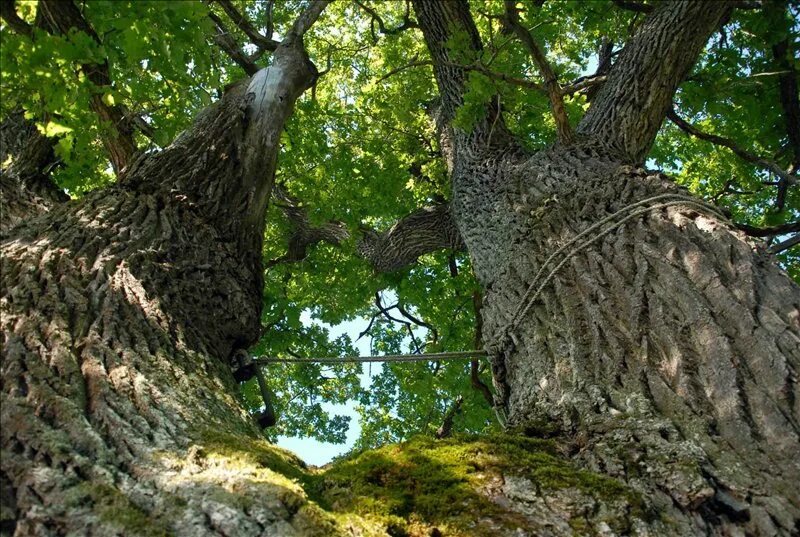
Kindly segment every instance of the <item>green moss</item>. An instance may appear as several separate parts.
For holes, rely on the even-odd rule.
[[[117,488],[110,485],[95,483],[81,485],[82,490],[91,500],[95,511],[103,522],[120,526],[124,529],[126,535],[143,535],[155,537],[173,535],[163,521],[151,516],[128,499],[128,497]]]
[[[211,431],[202,436],[202,456],[211,460],[223,458],[227,466],[240,464],[252,473],[255,466],[270,474],[262,479],[283,487],[296,498],[286,498],[285,502],[295,514],[294,523],[300,523],[309,535],[335,535],[347,528],[357,528],[361,535],[401,536],[442,535],[495,535],[498,527],[516,528],[527,523],[521,516],[492,501],[486,487],[495,486],[501,476],[516,475],[529,479],[542,491],[574,488],[603,502],[630,505],[635,517],[641,509],[642,502],[634,492],[616,480],[576,468],[558,452],[556,441],[511,434],[458,437],[442,440],[421,436],[402,444],[386,446],[339,460],[323,469],[309,469],[293,454],[264,441]],[[587,530],[591,523],[577,515],[569,524],[578,532]],[[627,521],[605,520],[611,527],[623,530]],[[262,480],[259,469],[252,475],[257,482]],[[492,522],[482,525],[475,521],[480,518]]]
[[[292,452],[278,447],[264,440],[260,440],[224,433],[209,430],[202,433],[200,441],[209,455],[219,455],[241,463],[267,468],[291,480],[301,483],[304,488],[311,486],[316,479],[314,473],[309,471],[304,462]]]
[[[480,535],[481,531],[475,527],[476,514],[513,527],[520,522],[519,517],[506,511],[479,492],[494,476],[519,475],[529,479],[542,489],[558,489],[573,487],[602,501],[623,501],[634,506],[640,503],[632,491],[613,479],[577,469],[567,460],[558,455],[554,441],[512,435],[499,434],[483,437],[459,437],[443,440],[420,437],[402,444],[383,447],[334,463],[325,471],[317,493],[327,507],[340,512],[352,512],[382,523],[390,535],[409,535],[428,534],[410,530],[413,520],[422,521],[422,526],[435,527],[449,534]],[[575,519],[575,525],[586,524],[586,520]]]

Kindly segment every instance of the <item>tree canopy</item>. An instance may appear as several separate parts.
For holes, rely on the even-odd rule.
[[[465,252],[458,245],[386,271],[372,263],[363,246],[421,207],[436,207],[450,198],[450,184],[434,122],[438,96],[429,54],[407,2],[339,1],[331,3],[305,37],[308,54],[321,73],[312,89],[300,98],[282,136],[276,183],[269,210],[263,252],[265,276],[262,334],[252,354],[282,357],[356,354],[350,337],[332,338],[323,326],[301,322],[304,311],[317,321],[334,325],[364,317],[369,323],[364,335],[374,354],[455,351],[479,348],[477,321],[481,295]],[[267,51],[289,28],[305,2],[212,1],[88,1],[80,4],[77,22],[65,28],[49,23],[36,2],[2,2],[0,117],[4,121],[20,111],[56,144],[52,178],[74,199],[112,182],[125,172],[126,157],[108,148],[130,146],[132,155],[160,150],[186,128],[198,112],[223,95],[236,82],[269,62]],[[800,283],[800,252],[796,244],[800,203],[796,172],[800,165],[800,108],[797,95],[799,4],[767,0],[743,3],[711,40],[675,97],[674,106],[647,157],[647,167],[664,170],[692,192],[727,209],[746,233],[765,238],[791,276]],[[445,362],[386,364],[367,390],[359,385],[360,365],[270,365],[266,371],[280,419],[272,434],[311,436],[324,441],[343,441],[348,421],[328,414],[320,403],[357,400],[363,428],[358,448],[435,432],[459,398],[456,430],[479,431],[496,427],[485,393],[492,380],[483,363]],[[645,18],[649,3],[605,0],[532,0],[520,3],[519,24],[528,29],[557,79],[569,125],[577,125],[614,58]],[[485,47],[479,57],[462,56],[469,73],[468,91],[455,121],[467,128],[490,99],[496,99],[511,131],[534,151],[554,143],[558,132],[540,65],[505,18],[502,0],[472,1],[472,13]],[[243,387],[244,399],[254,413],[261,404],[254,379]],[[455,38],[447,46],[456,53],[466,47]]]

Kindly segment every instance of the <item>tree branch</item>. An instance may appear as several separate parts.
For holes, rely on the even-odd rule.
[[[53,150],[57,139],[43,136],[32,121],[25,120],[23,111],[19,110],[10,114],[0,125],[0,163],[5,163],[10,156],[12,162],[0,171],[0,199],[2,206],[0,213],[0,232],[4,232],[12,227],[25,220],[49,210],[54,206],[69,200],[68,196],[50,180],[50,172],[59,162]]]
[[[295,21],[285,41],[291,41],[290,36],[294,36],[297,38],[302,38],[305,33],[310,29],[330,2],[332,0],[313,0],[310,4]]]
[[[357,246],[359,253],[372,264],[373,268],[379,272],[392,272],[411,265],[422,255],[442,249],[461,250],[465,247],[446,204],[418,209],[395,223],[389,230],[379,233],[370,229],[363,229],[363,236]]]
[[[409,312],[402,304],[398,303],[397,306],[398,311],[407,319],[417,325],[426,328],[430,332],[432,336],[432,341],[435,345],[438,341],[438,332],[436,328],[432,325],[420,319]]]
[[[16,13],[14,0],[0,0],[0,17],[17,33],[32,38],[33,36],[33,28]]]
[[[733,9],[733,2],[726,0],[670,2],[659,3],[648,16],[622,51],[610,71],[607,80],[596,96],[578,128],[580,134],[592,136],[617,150],[620,158],[635,165],[643,162],[665,117],[678,85],[683,81],[711,35]]]
[[[777,254],[787,250],[799,244],[800,244],[800,234],[797,234],[781,242],[770,247],[768,251],[773,254]]]
[[[406,11],[401,25],[392,29],[388,29],[385,25],[383,20],[373,8],[360,1],[356,0],[356,4],[371,16],[371,29],[373,41],[377,42],[377,37],[374,31],[374,25],[377,24],[380,33],[384,35],[394,35],[411,28],[417,28],[418,26],[414,21],[410,19],[410,11],[408,1],[406,4]]]
[[[136,129],[131,119],[132,115],[122,105],[107,105],[103,98],[105,93],[112,88],[108,60],[104,58],[101,64],[84,64],[80,66],[81,72],[100,90],[90,98],[90,105],[101,121],[110,125],[111,129],[101,128],[103,143],[109,155],[112,166],[116,174],[120,176],[132,162],[137,152],[137,146],[134,136]],[[97,34],[85,19],[81,12],[71,0],[42,0],[37,4],[46,28],[53,35],[68,35],[72,29],[88,34],[97,44],[102,44]]]
[[[442,425],[438,428],[435,436],[438,439],[448,438],[452,433],[453,424],[455,416],[460,413],[463,402],[463,396],[459,395],[445,414]]]
[[[285,255],[266,263],[266,269],[281,263],[297,262],[307,258],[307,249],[321,242],[326,242],[333,245],[338,245],[349,237],[349,233],[342,222],[334,221],[327,222],[321,226],[312,226],[309,221],[307,209],[301,206],[298,200],[292,196],[283,188],[276,184],[273,188],[272,194],[275,206],[280,207],[289,220],[291,229],[291,233],[288,242],[288,249]]]
[[[237,44],[232,35],[225,26],[222,20],[213,12],[209,12],[209,18],[214,22],[217,29],[217,34],[213,37],[214,43],[250,76],[254,75],[260,68],[250,57],[243,53]]]
[[[794,57],[790,45],[788,37],[773,45],[772,50],[774,58],[778,68],[781,72],[779,76],[779,90],[781,106],[786,127],[786,131],[793,156],[790,170],[795,174],[800,168],[800,96],[798,96],[798,78],[794,63],[789,59]],[[779,212],[784,208],[786,197],[790,183],[786,177],[781,176],[778,186],[778,191],[776,201],[776,208]]]
[[[755,164],[768,170],[786,181],[787,183],[792,184],[797,180],[797,176],[793,174],[789,174],[773,161],[764,158],[744,150],[731,140],[723,137],[703,132],[680,117],[674,109],[670,109],[667,113],[668,119],[681,129],[691,135],[714,144],[728,148],[745,161]]]
[[[280,43],[271,39],[271,28],[268,27],[268,31],[269,37],[260,34],[248,19],[241,13],[237,9],[229,0],[213,0],[219,4],[233,23],[249,38],[251,42],[259,48],[268,51],[274,51]],[[269,19],[271,22],[271,15]]]
[[[480,378],[479,360],[473,359],[470,364],[470,380],[472,388],[480,392],[490,407],[494,407],[494,398],[490,389]],[[483,321],[481,313],[483,304],[480,291],[473,291],[472,299],[476,322],[474,341],[474,349],[481,349],[483,346],[482,334],[483,326]]]
[[[441,105],[437,121],[441,132],[449,131],[457,110],[462,104],[467,82],[467,70],[460,65],[475,64],[481,56],[482,46],[479,34],[470,13],[467,3],[463,0],[444,1],[436,0],[414,0],[413,4],[416,14],[417,21],[422,31],[434,65],[434,71],[441,98]],[[484,148],[490,147],[507,148],[516,144],[514,138],[508,130],[502,117],[498,99],[496,95],[487,99],[487,103],[477,116],[468,133],[459,128],[452,130],[460,133],[452,139],[455,146],[480,144]],[[447,45],[457,36],[460,45],[456,50]]]
[[[550,102],[552,115],[556,123],[558,140],[562,143],[567,144],[572,143],[575,139],[563,102],[563,92],[558,82],[557,76],[547,60],[544,52],[527,29],[520,23],[516,0],[505,0],[505,22],[510,27],[520,40],[533,58],[542,77]]]
[[[748,235],[756,237],[767,237],[792,233],[796,233],[800,232],[800,221],[765,228],[760,228],[744,224],[736,224],[737,228],[743,231]]]

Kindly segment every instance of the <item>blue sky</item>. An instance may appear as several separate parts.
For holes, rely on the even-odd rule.
[[[345,444],[336,444],[321,442],[311,438],[288,437],[282,436],[278,437],[277,445],[292,451],[308,464],[320,466],[329,462],[333,457],[345,453],[351,449],[361,432],[361,428],[355,408],[356,402],[352,401],[344,405],[324,403],[323,407],[332,414],[349,416],[351,420]],[[366,336],[357,341],[358,335],[366,329],[367,321],[362,319],[346,322],[336,326],[332,326],[312,320],[308,312],[303,312],[301,319],[304,325],[317,324],[328,328],[331,340],[342,334],[348,334],[353,341],[356,348],[361,356],[370,355],[370,340]],[[372,377],[380,373],[383,365],[379,364],[364,365],[361,380],[363,388],[371,385]]]

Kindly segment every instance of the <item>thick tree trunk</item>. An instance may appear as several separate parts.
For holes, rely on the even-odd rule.
[[[510,169],[509,178],[520,188],[512,204],[500,199],[482,200],[480,207],[467,202],[456,217],[464,228],[476,273],[486,291],[483,313],[484,337],[490,344],[499,396],[508,413],[509,426],[564,435],[574,446],[576,461],[631,484],[669,521],[667,527],[676,534],[736,534],[733,524],[757,535],[792,534],[800,520],[798,441],[800,408],[797,372],[800,362],[800,290],[762,251],[718,215],[694,205],[673,205],[643,213],[601,237],[598,230],[585,236],[596,242],[579,241],[551,258],[552,254],[587,228],[628,205],[642,200],[679,191],[668,178],[619,164],[592,149],[581,146],[547,152]],[[525,217],[506,227],[507,239],[500,245],[490,233],[480,234],[491,217],[480,209],[488,206]],[[530,287],[542,290],[511,332],[506,332]]]
[[[221,102],[202,113],[193,127],[161,153],[139,157],[120,184],[50,210],[47,214],[18,223],[2,240],[2,438],[2,531],[19,535],[116,535],[174,533],[180,535],[289,535],[308,524],[299,508],[306,501],[292,484],[279,485],[246,469],[203,464],[206,453],[196,448],[185,458],[188,447],[232,434],[251,439],[259,434],[240,406],[229,366],[230,353],[253,342],[259,335],[262,287],[261,248],[265,208],[273,180],[280,133],[296,99],[311,83],[316,73],[298,39],[277,48],[271,66],[228,92]]]
[[[628,483],[656,516],[631,523],[638,533],[686,535],[788,535],[800,532],[800,391],[796,383],[800,361],[800,290],[759,246],[747,240],[718,211],[693,200],[666,177],[631,166],[643,160],[676,90],[709,36],[731,10],[725,2],[674,2],[660,3],[624,50],[579,128],[580,140],[528,157],[506,136],[495,138],[495,127],[503,123],[490,106],[471,132],[443,128],[453,184],[452,215],[470,255],[475,273],[484,290],[483,337],[492,359],[499,406],[511,427],[561,438],[577,463]],[[443,95],[445,128],[464,91],[464,75],[450,58],[449,35],[460,33],[472,36],[475,52],[481,47],[465,3],[416,0],[415,9],[433,59],[439,88]]]

